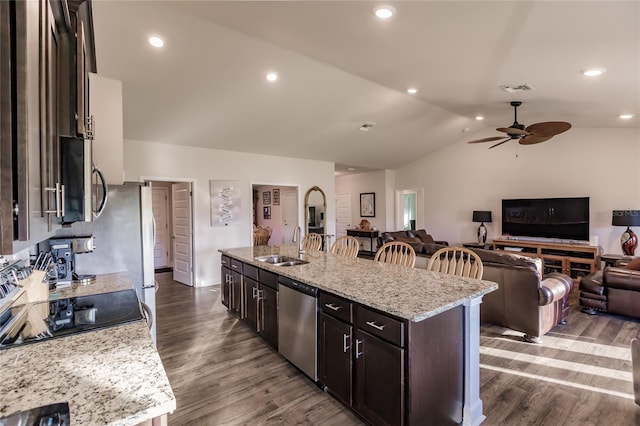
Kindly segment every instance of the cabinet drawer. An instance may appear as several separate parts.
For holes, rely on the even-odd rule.
[[[243,267],[243,275],[252,279],[255,281],[258,281],[258,268],[254,266],[248,264],[244,264]]]
[[[319,298],[320,309],[325,313],[349,323],[353,323],[353,305],[350,301],[328,293],[321,292]]]
[[[243,272],[243,265],[241,261],[235,259],[231,259],[231,269],[234,271],[242,274]]]
[[[227,256],[223,255],[221,257],[221,265],[226,267],[229,268],[230,268],[231,259]]]
[[[275,290],[278,290],[278,275],[274,273],[261,269],[259,271],[259,282]]]
[[[400,347],[404,347],[404,322],[374,311],[362,306],[357,306],[357,326],[358,328],[371,334],[386,340]]]

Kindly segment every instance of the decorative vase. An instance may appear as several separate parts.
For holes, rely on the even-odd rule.
[[[637,237],[635,233],[628,226],[621,236],[621,242],[622,250],[625,255],[633,256],[637,247]]]
[[[486,243],[487,231],[487,230],[483,222],[482,222],[478,229],[477,235],[479,244],[483,245]]]

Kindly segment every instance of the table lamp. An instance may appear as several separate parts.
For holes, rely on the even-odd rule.
[[[613,210],[612,217],[612,226],[626,226],[627,228],[621,236],[621,244],[622,250],[625,255],[633,256],[637,245],[637,235],[631,230],[630,226],[640,226],[640,210]]]
[[[479,222],[481,223],[477,230],[478,243],[482,245],[486,244],[487,230],[485,226],[483,222],[488,222],[488,223],[492,222],[491,211],[473,211],[473,222]]]

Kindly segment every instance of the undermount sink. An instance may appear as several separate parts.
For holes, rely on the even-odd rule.
[[[275,266],[293,266],[305,264],[310,263],[300,259],[287,256],[279,255],[268,255],[264,256],[255,257],[256,260],[274,265]]]

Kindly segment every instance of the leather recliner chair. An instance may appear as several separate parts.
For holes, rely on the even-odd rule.
[[[573,280],[569,276],[559,273],[551,273],[542,278],[542,259],[498,251],[473,249],[482,259],[484,272],[482,279],[498,283],[498,289],[484,296],[480,307],[482,323],[491,323],[519,331],[524,333],[523,339],[528,342],[539,343],[541,337],[559,324],[565,324],[569,313],[569,295],[573,287]]]
[[[580,285],[580,304],[583,312],[593,315],[598,312],[602,312],[640,318],[640,271],[624,268],[625,262],[619,262],[614,266],[610,266],[582,278]]]

